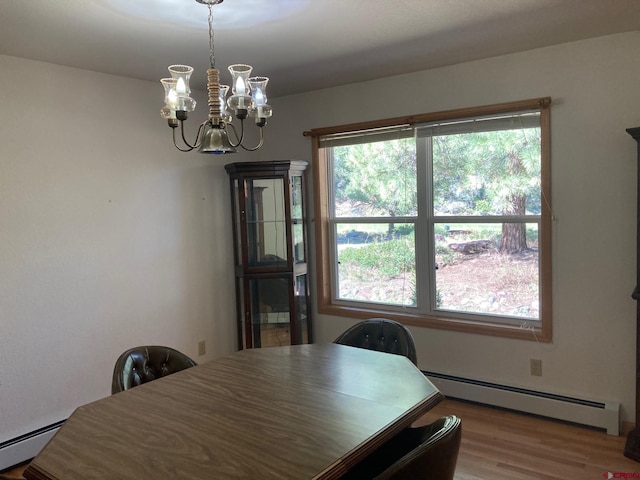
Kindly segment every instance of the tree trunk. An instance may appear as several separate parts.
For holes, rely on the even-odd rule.
[[[526,224],[522,223],[503,223],[502,228],[502,236],[500,250],[503,253],[516,253],[527,249],[526,234]],[[502,212],[506,215],[525,215],[526,195],[512,195],[509,200],[509,207]]]

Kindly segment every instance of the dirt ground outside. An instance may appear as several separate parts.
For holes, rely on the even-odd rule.
[[[442,309],[494,314],[539,319],[538,254],[534,249],[514,254],[504,254],[494,251],[477,254],[457,256],[451,263],[441,264],[436,273],[436,284],[439,295],[439,305]]]
[[[538,251],[531,249],[515,254],[502,254],[495,250],[471,254],[454,253],[445,260],[439,258],[436,279],[437,302],[440,309],[446,310],[516,317],[527,319],[539,319]],[[372,302],[395,302],[406,305],[412,305],[415,300],[415,281],[411,275],[402,276],[382,281],[362,272],[349,272],[341,268],[340,281],[340,289],[341,297]]]

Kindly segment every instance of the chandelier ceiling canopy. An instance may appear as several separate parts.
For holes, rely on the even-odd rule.
[[[236,0],[232,0],[216,7],[216,30],[231,30],[252,28],[286,18],[303,10],[308,5],[310,0]],[[201,16],[202,7],[192,0],[96,0],[113,9],[128,16],[150,21],[159,21],[166,25],[200,29],[206,26],[207,20],[205,16]]]

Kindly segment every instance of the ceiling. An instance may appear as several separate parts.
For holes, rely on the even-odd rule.
[[[587,38],[640,29],[640,0],[248,0],[226,0],[213,8],[216,65],[222,72],[222,82],[229,82],[226,66],[232,63],[253,64],[254,74],[270,76],[269,97],[279,96],[453,64]],[[204,89],[206,70],[209,65],[208,7],[190,0],[0,0],[0,54],[4,54],[112,74],[153,81],[168,76],[166,66],[176,63],[188,64],[196,68],[191,87]]]

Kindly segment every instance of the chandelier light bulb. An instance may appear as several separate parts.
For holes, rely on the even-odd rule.
[[[175,94],[176,85],[177,81],[173,78],[163,78],[162,80],[161,78],[161,83],[164,89],[165,95],[165,103],[168,103],[170,96],[172,92]]]
[[[221,119],[226,123],[230,123],[232,120],[232,115],[228,112],[227,107],[227,101],[226,97],[228,93],[229,89],[229,85],[220,85],[220,95],[219,93],[221,112]]]
[[[255,102],[257,106],[261,106],[265,104],[265,97],[262,92],[260,89],[256,90],[253,96]]]
[[[266,77],[252,77],[248,79],[248,83],[253,94],[252,95],[254,104],[259,106],[265,104],[267,100],[266,93],[266,87],[269,79]]]
[[[253,69],[250,65],[242,64],[235,64],[228,67],[228,69],[232,76],[233,86],[233,94],[238,95],[247,95],[249,92],[249,87],[247,83],[249,76]]]
[[[173,78],[164,78],[160,80],[163,86],[165,94],[164,101],[165,99],[165,104],[161,110],[161,117],[168,120],[172,119],[176,119],[177,95],[175,90],[176,86],[176,80]]]
[[[234,93],[238,95],[245,95],[246,91],[245,84],[242,78],[241,77],[237,77],[235,84]]]
[[[184,91],[177,93],[187,95],[191,94],[189,84],[190,77],[193,71],[192,67],[185,65],[173,65],[168,68],[172,78],[176,79],[177,83],[177,89],[179,88]]]
[[[177,90],[173,89],[169,92],[168,99],[168,104],[174,111],[178,109],[178,95]]]
[[[175,92],[178,95],[186,95],[186,93],[187,89],[183,78],[178,78],[176,85]]]
[[[268,77],[250,77],[248,80],[252,93],[252,102],[251,107],[249,110],[249,114],[251,117],[255,117],[256,124],[260,126],[265,126],[267,118],[271,117],[272,113],[271,107],[267,103],[266,88],[268,81]]]

